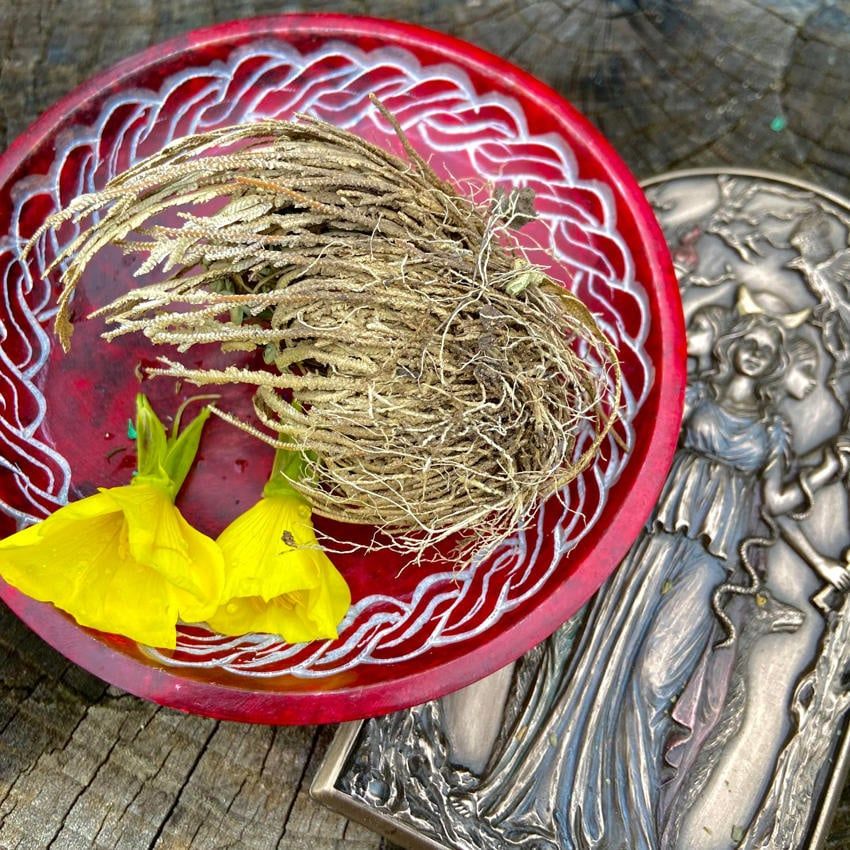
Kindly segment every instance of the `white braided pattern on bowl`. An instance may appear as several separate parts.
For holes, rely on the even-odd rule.
[[[38,243],[33,277],[18,261],[22,243],[18,227],[24,204],[44,195],[57,210],[77,194],[99,188],[115,174],[179,136],[263,117],[289,117],[296,111],[307,112],[397,149],[391,130],[367,99],[373,90],[397,116],[416,147],[453,158],[453,168],[507,188],[531,186],[540,215],[534,235],[562,266],[553,271],[592,304],[602,326],[618,344],[626,373],[623,427],[628,446],[633,443],[632,423],[651,386],[654,370],[643,346],[651,322],[644,290],[635,279],[631,254],[616,226],[614,202],[605,184],[579,179],[572,153],[559,135],[530,136],[519,104],[499,93],[478,94],[461,68],[446,64],[422,67],[412,53],[391,47],[367,52],[342,42],[332,42],[305,56],[273,39],[234,50],[227,61],[183,70],[166,80],[159,91],[131,90],[110,97],[93,125],[73,128],[58,139],[55,159],[47,176],[23,178],[13,189],[12,227],[0,245],[4,279],[0,345],[0,462],[14,471],[23,503],[0,507],[22,521],[43,516],[67,500],[72,473],[66,461],[52,449],[45,433],[45,402],[35,382],[48,357],[52,341],[42,329],[52,313],[50,285],[36,274],[60,248],[55,234]],[[515,534],[492,558],[461,571],[423,577],[410,601],[379,594],[358,601],[348,613],[338,640],[290,647],[265,634],[228,639],[194,627],[182,631],[177,658],[145,648],[150,657],[171,666],[218,668],[242,675],[323,677],[366,664],[389,664],[421,655],[434,648],[463,641],[488,629],[508,611],[536,595],[564,554],[587,534],[604,505],[608,490],[629,459],[609,438],[604,456],[567,489],[564,500],[552,499],[540,510],[535,529]],[[558,511],[552,559],[544,565],[537,560],[547,513]],[[630,334],[618,318],[624,298],[643,319]],[[59,195],[63,171],[75,168],[72,197]],[[101,157],[101,136],[109,121],[114,142]],[[619,258],[619,270],[607,260],[601,245]],[[483,605],[491,612],[482,621],[476,618]],[[65,229],[62,240],[73,238],[73,228]],[[582,511],[595,501],[592,516]]]

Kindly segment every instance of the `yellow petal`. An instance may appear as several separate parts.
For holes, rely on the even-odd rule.
[[[227,635],[238,635],[254,633],[266,633],[280,635],[286,643],[300,643],[320,639],[332,639],[337,637],[336,622],[328,629],[317,626],[307,607],[303,603],[298,601],[295,594],[278,597],[268,603],[258,597],[241,597],[230,600],[209,620],[210,626],[217,632]]]
[[[279,634],[289,643],[298,643],[323,638],[336,638],[338,625],[350,606],[350,591],[344,579],[324,552],[319,549],[306,503],[299,496],[276,494],[266,496],[229,526],[217,540],[225,557],[225,595],[228,599],[209,620],[211,627],[224,634],[235,635],[257,632]]]
[[[36,523],[36,524],[28,526],[4,539],[0,540],[0,556],[2,556],[3,551],[31,545],[37,541],[41,534],[41,529],[42,523]]]
[[[269,600],[286,593],[316,587],[321,579],[309,554],[316,553],[327,559],[319,548],[312,526],[309,507],[299,498],[268,497],[261,500],[231,523],[217,539],[226,563],[225,598],[257,596]],[[299,545],[294,548],[291,541]]]
[[[175,646],[177,618],[190,622],[204,621],[222,602],[223,558],[215,542],[188,525],[161,486],[140,484],[106,490],[63,507],[47,519],[0,542],[0,577],[33,598],[53,604],[72,615],[81,625],[123,635],[142,643],[167,647]]]
[[[157,566],[171,580],[177,582],[185,580],[185,568],[188,563],[188,546],[176,519],[176,509],[165,488],[149,483],[139,483],[115,488],[104,492],[123,514],[127,523],[130,552],[135,560]]]
[[[140,482],[123,487],[114,488],[106,492],[124,514],[127,529],[130,554],[133,560],[146,564],[157,571],[174,587],[180,601],[180,616],[189,623],[205,619],[221,602],[223,585],[223,558],[214,541],[196,530],[184,519],[164,489],[154,484]]]
[[[99,570],[94,581],[81,583],[75,596],[69,603],[69,607],[79,624],[108,632],[121,634],[143,644],[167,648],[176,647],[176,625],[178,614],[177,595],[173,586],[148,567],[129,560],[113,562],[113,567]]]
[[[175,595],[177,600],[180,619],[186,622],[203,622],[216,611],[223,599],[224,577],[224,560],[221,550],[214,540],[198,531],[185,520],[179,512],[175,509],[184,537],[187,543],[193,589],[185,589],[175,584]]]
[[[68,525],[61,522],[50,522],[52,517],[37,525],[9,537],[0,544],[0,575],[6,581],[28,595],[40,601],[50,601],[64,608],[76,592],[76,585],[85,579],[94,564],[111,560],[117,547],[123,520],[121,514],[114,512]],[[62,508],[55,516],[66,509]]]
[[[81,501],[62,509],[43,522],[5,540],[0,548],[0,575],[11,584],[37,600],[51,603],[71,614],[80,625],[108,632],[121,634],[142,643],[173,648],[176,638],[177,603],[171,586],[154,570],[129,558],[123,514],[117,510],[103,514],[104,501],[97,494],[84,506]]]
[[[46,518],[17,532],[5,538],[0,541],[0,552],[21,546],[30,546],[47,532],[57,532],[62,528],[72,525],[85,520],[114,514],[115,506],[103,492],[99,492],[90,496],[63,506]]]
[[[240,635],[258,632],[281,634],[280,625],[273,616],[272,603],[268,603],[256,596],[232,598],[215,612],[208,620],[210,627],[221,634],[228,635]]]
[[[312,624],[323,636],[336,637],[338,626],[343,619],[351,604],[350,590],[345,580],[329,560],[322,570],[322,580],[316,589],[308,592],[308,599],[307,606]]]

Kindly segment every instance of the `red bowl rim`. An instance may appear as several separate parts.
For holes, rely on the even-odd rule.
[[[134,694],[171,707],[223,719],[281,724],[306,724],[343,721],[382,714],[427,701],[463,687],[505,666],[552,632],[581,607],[623,557],[653,508],[673,457],[680,429],[686,377],[685,334],[679,291],[664,235],[634,176],[598,130],[557,92],[511,63],[459,39],[417,25],[384,19],[321,13],[297,13],[236,20],[194,30],[143,50],[89,79],[48,109],[0,155],[0,186],[10,180],[31,151],[49,139],[69,114],[135,75],[191,49],[257,36],[318,33],[326,37],[375,37],[403,47],[425,48],[465,67],[499,78],[501,90],[511,89],[551,113],[564,126],[607,171],[608,178],[633,216],[638,235],[645,247],[650,278],[665,309],[655,315],[661,346],[654,367],[658,398],[657,414],[647,438],[652,448],[640,459],[633,489],[616,510],[606,512],[607,527],[600,530],[593,552],[594,565],[568,581],[573,604],[565,606],[563,588],[540,600],[532,614],[508,630],[502,630],[458,659],[444,661],[425,670],[369,684],[313,691],[271,691],[198,680],[122,653],[76,625],[52,606],[36,602],[0,581],[0,598],[40,636],[69,659],[102,678]]]

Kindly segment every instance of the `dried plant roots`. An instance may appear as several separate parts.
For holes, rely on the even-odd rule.
[[[131,290],[97,312],[107,319],[106,339],[137,332],[173,350],[153,372],[204,385],[238,382],[255,386],[256,423],[239,422],[224,410],[218,413],[273,446],[282,440],[308,453],[313,473],[296,484],[319,515],[385,529],[398,548],[421,555],[430,546],[458,532],[477,545],[491,545],[530,519],[540,502],[580,473],[596,456],[619,406],[620,378],[616,353],[583,304],[527,262],[511,230],[519,218],[514,198],[483,207],[460,197],[419,158],[398,130],[410,160],[402,160],[356,136],[304,116],[297,123],[266,121],[185,138],[112,180],[102,192],[81,197],[44,226],[100,215],[56,261],[65,267],[56,329],[65,348],[70,344],[69,302],[88,262],[104,245],[118,242],[127,252],[147,252],[138,274],[161,267],[166,279]],[[234,351],[262,349],[266,368],[189,368],[178,355],[205,343]],[[170,213],[169,223],[150,223],[162,213]]]

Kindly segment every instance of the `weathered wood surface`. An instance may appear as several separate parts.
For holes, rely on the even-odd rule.
[[[808,179],[850,195],[850,3],[809,0],[536,0],[428,0],[317,0],[309,4],[232,0],[0,0],[0,150],[54,101],[95,72],[144,47],[191,28],[238,17],[304,9],[348,12],[409,19],[468,39],[527,68],[566,95],[600,126],[640,177],[676,168],[717,164],[770,169]],[[63,660],[0,606],[0,850],[115,848],[369,850],[391,846],[309,801],[306,789],[330,738],[330,729],[274,729],[211,721],[161,709],[115,690]],[[846,793],[828,846],[834,850],[850,847],[850,797]]]
[[[329,728],[275,728],[222,723],[161,708],[118,691],[65,661],[0,606],[0,848],[79,850],[96,847],[120,850],[205,848],[244,848],[248,850],[375,850],[387,846],[374,834],[311,802],[306,790],[333,731]]]

